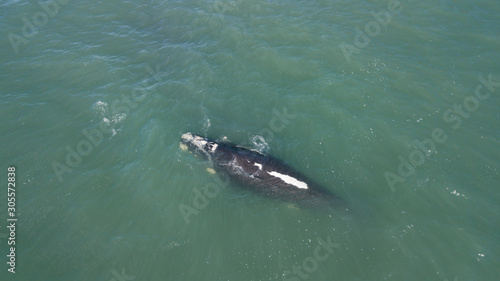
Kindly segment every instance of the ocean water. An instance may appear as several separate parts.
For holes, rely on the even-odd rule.
[[[1,155],[0,235],[1,280],[381,280],[497,280],[500,275],[500,129],[500,7],[496,1],[396,1],[392,0],[314,1],[235,0],[195,1],[11,1],[0,2]],[[278,157],[345,200],[348,207],[309,210],[254,194],[205,170],[209,164],[178,148],[181,134],[187,132],[228,141]],[[15,197],[8,194],[8,167],[15,167]],[[8,199],[15,198],[15,212],[9,216]],[[15,217],[15,232],[7,228]]]

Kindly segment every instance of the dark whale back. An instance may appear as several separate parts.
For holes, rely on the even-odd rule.
[[[244,186],[258,193],[273,198],[280,199],[296,203],[313,205],[318,204],[334,204],[341,200],[327,189],[321,186],[275,157],[267,155],[241,147],[224,143],[217,143],[218,145],[214,152],[212,161],[214,165],[228,174],[231,178],[235,179]]]

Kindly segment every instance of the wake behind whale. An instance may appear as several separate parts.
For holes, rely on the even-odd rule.
[[[231,179],[240,183],[244,186],[259,194],[278,199],[302,205],[327,205],[342,204],[344,201],[332,193],[327,189],[316,183],[292,168],[279,159],[229,143],[221,142],[188,133],[182,134],[181,147],[183,150],[188,149],[203,156],[213,163],[215,168],[226,173]]]

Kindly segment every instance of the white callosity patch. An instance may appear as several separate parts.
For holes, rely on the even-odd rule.
[[[207,143],[206,139],[202,137],[194,135],[193,135],[190,133],[186,133],[182,135],[182,139],[186,142],[187,142],[191,143],[197,147],[202,150],[204,150],[203,148]]]
[[[200,150],[205,153],[214,153],[218,147],[218,144],[213,142],[209,142],[206,138],[194,135],[190,133],[186,133],[182,135],[183,142],[190,143],[195,146]]]
[[[293,185],[297,187],[302,189],[306,189],[308,188],[307,184],[301,181],[300,181],[293,177],[283,174],[273,171],[272,172],[268,172],[268,174],[272,175],[272,176],[280,178],[283,181],[288,184]]]
[[[186,133],[182,135],[182,139],[187,142],[189,142],[193,139],[193,135],[190,133]]]
[[[214,143],[213,146],[212,146],[210,151],[213,153],[214,151],[215,153],[216,148],[217,150],[218,144]]]
[[[192,135],[190,132],[186,133],[181,136],[182,140],[186,143],[188,143],[196,147],[201,153],[205,154],[210,162],[212,161],[211,154],[215,149],[212,148],[210,151],[207,151],[206,146],[208,142],[207,139],[196,135]]]
[[[261,169],[262,171],[262,165],[258,163],[254,163],[253,165],[258,167],[260,171]]]

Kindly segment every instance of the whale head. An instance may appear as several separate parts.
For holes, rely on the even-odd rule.
[[[194,153],[200,154],[209,158],[216,151],[218,144],[214,141],[204,137],[194,135],[188,132],[182,135],[181,139],[180,148],[183,150],[188,150]]]

